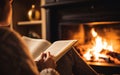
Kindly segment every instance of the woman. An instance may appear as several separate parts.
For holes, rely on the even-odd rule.
[[[55,64],[53,60],[52,59],[52,55],[49,54],[51,53],[45,53],[47,54],[42,53],[41,55],[41,59],[35,63],[32,59],[31,55],[29,54],[28,50],[21,39],[19,39],[20,37],[21,36],[17,33],[13,31],[4,29],[0,29],[1,31],[0,36],[1,36],[0,40],[1,40],[0,44],[1,50],[0,48],[1,53],[0,55],[1,59],[0,66],[1,73],[5,73],[2,75],[9,75],[7,74],[16,75],[36,75],[40,73],[38,71],[39,70],[40,71],[45,68],[50,68],[48,67],[55,68]],[[97,75],[97,73],[89,66],[76,54],[74,50],[71,50],[66,54],[57,62],[57,66],[56,68],[58,72],[62,75],[72,75],[74,72],[74,75]],[[1,27],[5,26],[9,26],[11,21],[12,11],[12,5],[11,7],[12,0],[0,0],[0,25]],[[36,63],[37,65],[37,67],[36,68]],[[84,67],[82,66],[83,64],[84,66]],[[37,68],[38,66],[38,69],[37,71]],[[17,35],[19,36],[16,36]],[[3,52],[5,53],[2,53]],[[43,59],[44,58],[46,59]],[[18,66],[20,67],[17,67]]]
[[[9,75],[7,74],[12,75],[39,75],[39,73],[38,69],[40,70],[41,70],[47,67],[48,69],[49,67],[54,68],[55,66],[55,62],[53,60],[51,55],[49,54],[51,53],[45,53],[47,54],[42,53],[41,56],[41,58],[38,62],[37,60],[37,65],[39,65],[39,68],[37,68],[37,67],[30,54],[27,47],[26,46],[22,40],[20,35],[16,32],[12,30],[6,29],[7,28],[5,27],[9,27],[11,22],[12,14],[12,4],[11,6],[12,0],[0,0],[0,60],[1,58],[0,65],[0,73],[4,75]],[[4,26],[5,28],[3,28]]]
[[[0,64],[0,74],[7,75],[39,75],[39,72],[36,65],[31,56],[27,48],[22,40],[18,38],[21,38],[18,33],[15,32],[8,29],[2,28],[1,26],[0,31],[0,37],[1,35],[0,40],[0,61],[1,59]]]

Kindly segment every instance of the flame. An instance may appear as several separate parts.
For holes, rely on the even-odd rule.
[[[108,57],[106,55],[102,54],[99,53],[103,50],[106,50],[113,51],[112,43],[110,44],[108,44],[106,40],[98,35],[94,28],[92,28],[91,31],[91,33],[94,39],[92,40],[93,44],[94,45],[90,48],[88,48],[87,52],[83,55],[87,61],[88,60],[94,59],[94,61],[96,61],[101,60],[98,58],[103,57]]]

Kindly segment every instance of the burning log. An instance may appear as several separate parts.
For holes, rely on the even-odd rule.
[[[114,58],[118,58],[116,59],[120,60],[120,53],[110,51],[106,54],[109,55]]]
[[[111,51],[106,54],[110,56],[110,60],[114,62],[116,64],[120,64],[120,53],[112,52]]]
[[[116,64],[120,64],[120,53],[115,52],[107,50],[103,50],[99,53],[102,53],[103,55],[103,53],[107,55],[109,58],[109,62],[115,63]]]
[[[109,63],[120,64],[120,53],[115,52],[104,49],[102,49],[100,53],[101,54],[105,55],[107,57],[101,56],[98,58],[101,59],[97,62],[105,62]],[[83,56],[86,51],[86,48],[90,45],[86,45],[82,46],[78,46],[80,47],[76,49],[78,49],[78,51],[82,57],[83,57]],[[92,56],[91,55],[91,60],[85,60],[87,61],[94,62],[94,58],[96,57]]]

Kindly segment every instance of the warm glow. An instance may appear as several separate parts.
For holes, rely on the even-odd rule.
[[[84,54],[85,59],[87,60],[91,60],[91,59],[95,61],[99,61],[100,59],[98,58],[103,57],[108,57],[106,55],[102,54],[99,53],[103,50],[106,50],[113,51],[113,49],[112,44],[109,43],[103,38],[98,35],[97,32],[96,33],[94,28],[91,29],[91,33],[93,37],[92,43],[93,41],[93,45],[90,49],[89,47],[86,53],[87,54]]]

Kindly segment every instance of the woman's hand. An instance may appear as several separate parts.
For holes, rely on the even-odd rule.
[[[40,71],[45,68],[55,68],[56,66],[56,62],[54,60],[54,56],[51,55],[50,52],[46,52],[48,53],[41,53],[40,56],[39,60],[37,61],[36,62],[39,72]]]

